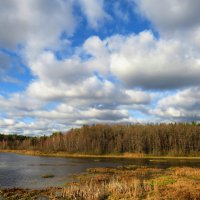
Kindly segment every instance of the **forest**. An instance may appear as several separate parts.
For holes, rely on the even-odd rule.
[[[88,125],[84,125],[80,128],[75,128],[70,130],[66,133],[56,132],[49,136],[32,137],[17,135],[10,135],[0,134],[0,149],[7,150],[36,150],[44,152],[63,152],[72,153],[101,155],[110,154],[135,153],[140,153],[149,155],[188,156],[200,156],[200,126],[195,123],[190,124],[188,123],[175,123],[173,124],[148,124],[144,125],[140,124],[120,125],[122,124],[114,125],[102,124]]]

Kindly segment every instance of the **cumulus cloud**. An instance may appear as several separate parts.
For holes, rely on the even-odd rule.
[[[199,53],[197,52],[191,54],[193,48],[179,41],[171,39],[172,40],[156,40],[150,32],[144,32],[137,35],[133,35],[127,38],[124,38],[121,44],[120,48],[111,55],[111,71],[121,80],[126,84],[133,87],[135,86],[144,88],[149,89],[171,89],[193,85],[199,84],[199,80],[198,75],[200,73],[199,58]],[[121,39],[116,39],[120,42]]]
[[[200,15],[199,11],[200,3],[198,0],[193,0],[192,3],[188,0],[174,0],[176,1],[166,0],[161,1],[157,0],[146,0],[138,1],[140,0],[135,0],[135,1],[138,5],[140,10],[156,27],[161,33],[166,34],[170,34],[178,32],[181,34],[181,32],[190,31],[197,27],[199,27],[200,19]]]
[[[30,97],[25,100],[21,99],[21,101],[18,100],[19,96],[14,95],[11,99],[6,99],[5,97],[1,97],[0,106],[4,107],[2,111],[4,114],[4,118],[0,120],[0,130],[5,132],[20,133],[31,133],[31,129],[35,134],[41,134],[45,131],[46,134],[56,130],[60,130],[65,131],[74,126],[79,126],[84,124],[97,123],[113,123],[128,122],[131,118],[131,122],[136,122],[137,120],[130,117],[128,111],[125,109],[121,108],[116,105],[112,108],[93,107],[86,105],[86,101],[83,105],[78,104],[77,100],[76,105],[74,105],[68,101],[62,101],[62,103],[59,103],[52,108],[48,108],[48,105],[43,102],[39,101],[35,99],[30,102]],[[31,119],[29,121],[23,120],[27,118]],[[90,100],[88,100],[87,104],[91,104]],[[111,98],[109,103],[113,102]],[[77,99],[78,100],[82,99]]]
[[[185,121],[200,120],[200,104],[199,100],[200,96],[200,88],[198,87],[192,87],[180,91],[172,95],[169,95],[159,100],[157,105],[155,109],[151,111],[153,112],[152,113],[158,116],[166,119],[170,119],[176,121]]]
[[[174,89],[189,86],[197,85],[200,83],[198,75],[200,71],[199,53],[198,48],[189,45],[187,41],[185,42],[174,39],[156,39],[151,31],[144,31],[137,35],[133,34],[128,36],[117,35],[109,37],[104,40],[100,40],[97,36],[87,39],[83,46],[84,51],[92,56],[87,63],[92,68],[105,76],[110,74],[115,75],[117,79],[130,88],[137,87],[147,89]]]
[[[22,4],[20,0],[6,0],[8,1],[0,0],[0,22],[1,26],[0,35],[0,42],[3,47],[14,48],[18,45],[27,43],[30,47],[35,48],[42,48],[50,46],[56,43],[58,38],[62,31],[65,31],[69,34],[73,33],[76,24],[73,15],[72,5],[71,1],[57,0],[52,1],[44,0],[28,0],[23,2]]]
[[[88,67],[77,57],[63,60],[60,61],[56,59],[55,55],[51,52],[45,52],[40,55],[39,56],[36,60],[29,62],[29,65],[34,75],[40,79],[44,81],[53,83],[54,84],[60,82],[62,83],[73,84],[76,82],[80,82],[81,81],[90,74]]]
[[[0,23],[3,28],[0,29],[0,43],[2,48],[17,49],[15,54],[20,57],[30,70],[31,77],[23,90],[4,93],[0,89],[0,132],[23,132],[28,135],[34,130],[34,134],[43,134],[44,131],[49,133],[55,130],[66,130],[71,127],[89,123],[117,123],[138,122],[139,117],[133,115],[138,112],[152,119],[167,120],[200,120],[199,109],[200,59],[200,41],[199,2],[195,0],[191,3],[187,0],[178,0],[174,1],[166,0],[161,1],[157,0],[129,0],[113,3],[113,13],[105,6],[106,0],[77,0],[77,6],[73,0],[26,0],[21,4],[20,0],[0,0]],[[159,33],[159,37],[154,35],[153,30],[145,30],[139,33],[132,33],[128,35],[120,35],[116,33],[111,36],[102,37],[98,34],[103,24],[112,19],[110,22],[115,20],[111,14],[125,21],[130,19],[130,9],[124,19],[122,15],[124,8],[119,7],[124,3],[137,4],[140,14],[148,18]],[[12,64],[11,71],[15,66],[8,60],[13,56],[0,50],[0,82],[18,83],[7,71]],[[75,29],[84,21],[89,27],[89,36],[80,45],[73,44]],[[64,56],[59,57],[58,51],[63,51]],[[91,35],[92,28],[96,35]],[[74,9],[80,9],[76,13]],[[61,38],[62,33],[65,39]]]
[[[185,44],[185,46],[188,46],[187,54],[194,55],[198,54],[200,51],[200,14],[198,10],[200,6],[200,2],[197,0],[192,1],[186,0],[174,0],[176,1],[165,0],[161,1],[157,0],[145,0],[141,1],[137,0],[132,0],[137,4],[140,15],[141,15],[148,19],[153,26],[153,29],[157,31],[159,38],[168,40],[172,40],[180,42]]]
[[[12,94],[8,97],[7,97],[0,95],[0,101],[1,113],[8,116],[12,118],[23,117],[29,112],[31,112],[31,111],[43,108],[44,104],[44,102],[43,102],[38,99],[29,98],[29,96],[23,93],[14,93],[16,94]]]
[[[59,39],[60,35],[64,32],[69,36],[73,34],[76,28],[78,20],[76,15],[74,11],[75,2],[71,0],[66,1],[64,0],[55,0],[51,1],[47,0],[28,0],[23,2],[23,5],[20,0],[0,0],[0,22],[1,26],[0,35],[0,40],[1,46],[6,48],[15,49],[19,45],[27,45],[32,50],[38,50],[49,47],[56,47],[59,43]],[[95,29],[99,27],[101,22],[106,18],[108,18],[108,14],[104,10],[104,1],[90,0],[78,0],[78,4],[81,8],[83,15],[84,13],[90,26]]]
[[[89,37],[84,43],[82,49],[83,53],[92,57],[88,59],[87,64],[88,66],[91,70],[100,72],[102,75],[106,75],[109,73],[110,57],[109,50],[106,45],[107,45],[106,41],[102,41],[98,36],[91,36],[93,37]]]
[[[48,81],[46,76],[40,75],[37,79],[30,83],[26,91],[19,93],[12,94],[9,98],[2,96],[0,98],[0,107],[2,108],[1,112],[9,119],[13,119],[16,121],[12,126],[4,123],[3,129],[12,132],[23,132],[26,128],[26,133],[31,132],[31,129],[35,129],[38,134],[44,132],[44,124],[47,125],[46,130],[48,133],[57,128],[57,130],[66,130],[70,127],[79,126],[85,123],[92,123],[131,122],[137,121],[129,115],[127,108],[135,105],[146,105],[150,103],[151,99],[150,95],[140,90],[129,90],[115,84],[105,79],[106,80],[99,79],[96,75],[89,76],[81,81],[69,82],[64,79],[57,82],[50,76]],[[34,128],[38,125],[45,120],[45,123],[40,127]],[[27,117],[31,119],[31,122],[23,122]],[[55,102],[52,108],[51,103]],[[56,76],[56,70],[53,75]],[[47,71],[43,71],[44,75]],[[62,63],[65,63],[64,59]],[[140,110],[139,106],[137,110]]]
[[[102,24],[105,19],[109,19],[110,17],[104,10],[104,0],[78,0],[81,6],[82,11],[86,16],[88,22],[91,27],[96,29],[99,28],[99,24]]]
[[[30,84],[27,90],[27,93],[30,97],[40,99],[47,102],[49,101],[56,100],[68,101],[70,104],[78,106],[95,106],[100,108],[109,107],[115,107],[120,105],[143,104],[148,104],[151,99],[150,95],[142,91],[138,90],[127,90],[122,87],[118,86],[111,82],[106,80],[100,80],[95,76],[91,76],[84,80],[76,83],[70,84],[66,84],[65,82],[61,82],[56,84],[40,81],[36,81]]]
[[[36,111],[31,114],[35,116],[38,118],[51,120],[53,119],[58,121],[56,122],[64,123],[68,123],[70,122],[76,124],[78,120],[79,121],[83,120],[88,122],[91,123],[90,121],[98,120],[101,121],[101,120],[108,121],[108,120],[113,121],[119,121],[125,118],[128,118],[129,116],[127,110],[123,110],[113,109],[112,110],[108,109],[103,109],[103,110],[95,108],[91,108],[79,109],[74,107],[68,106],[66,108],[65,104],[60,104],[55,110],[47,111]],[[68,122],[65,121],[67,120]],[[62,111],[61,109],[62,107]]]
[[[65,131],[69,129],[73,125],[67,126],[67,124],[63,125],[58,123],[56,124],[51,121],[47,120],[37,120],[33,122],[28,122],[18,121],[7,119],[0,119],[0,132],[6,134],[20,134],[34,136],[46,135],[56,131]]]

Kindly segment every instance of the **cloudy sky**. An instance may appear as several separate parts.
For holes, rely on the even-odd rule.
[[[0,0],[0,132],[7,133],[19,133],[29,135],[49,134],[54,131],[65,131],[73,127],[78,127],[84,124],[101,123],[135,123],[189,121],[200,120],[200,0],[77,0]]]

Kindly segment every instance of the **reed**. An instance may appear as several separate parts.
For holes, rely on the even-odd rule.
[[[89,173],[89,175],[80,176],[79,182],[74,186],[70,185],[63,189],[63,197],[71,199],[92,200],[98,200],[107,199],[111,200],[126,199],[134,200],[147,199],[155,200],[160,199],[178,199],[182,200],[191,199],[197,200],[200,199],[200,180],[191,179],[185,178],[185,174],[189,175],[193,175],[198,172],[198,168],[179,168],[171,168],[168,170],[149,168],[144,167],[138,168],[119,168],[102,168],[88,169],[87,173]],[[177,172],[181,172],[183,171],[186,173],[180,173],[177,177]]]

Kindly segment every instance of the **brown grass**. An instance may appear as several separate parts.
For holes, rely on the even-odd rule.
[[[200,160],[200,157],[198,156],[193,157],[189,156],[179,157],[181,156],[159,156],[149,155],[141,153],[131,153],[113,154],[102,154],[104,155],[96,154],[83,154],[73,153],[75,154],[67,153],[62,151],[56,152],[45,152],[34,150],[4,150],[0,149],[0,153],[14,153],[27,155],[34,156],[42,156],[57,157],[80,158],[103,158],[133,158],[131,159],[137,158],[146,159],[144,158],[155,159],[178,159],[189,160],[191,159]],[[150,160],[155,162],[157,161],[160,162],[161,160]],[[164,162],[168,160],[162,160],[163,162]]]
[[[180,176],[188,176],[198,178],[200,179],[200,168],[196,168],[184,167],[181,168],[179,167],[175,168],[172,168],[173,171],[175,175]]]
[[[176,175],[177,170],[181,171],[185,168],[172,168],[169,170],[158,169],[142,167],[142,168],[123,169],[109,168],[101,168],[89,169],[87,174],[83,174],[78,177],[80,182],[78,182],[75,184],[70,184],[65,188],[63,190],[63,196],[69,199],[94,200],[98,200],[107,199],[111,200],[134,199],[138,200],[143,199],[158,199],[165,200],[170,199],[175,200],[200,199],[200,181],[196,180],[188,179],[183,175]],[[196,173],[199,169],[190,168],[186,168],[187,175],[191,176]]]

